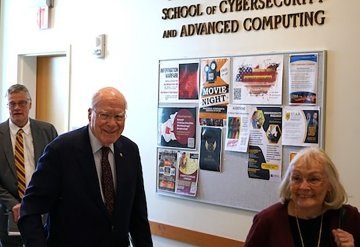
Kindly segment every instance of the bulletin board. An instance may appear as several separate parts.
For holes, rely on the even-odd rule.
[[[280,181],[271,181],[260,179],[249,178],[248,171],[248,162],[249,156],[248,152],[237,152],[229,151],[222,149],[222,168],[220,172],[199,169],[198,185],[196,196],[185,196],[159,189],[158,184],[156,189],[157,193],[162,196],[167,196],[204,203],[258,212],[276,202],[279,201],[279,190]],[[251,54],[230,56],[230,63],[234,57],[274,55],[283,55],[282,96],[281,103],[274,106],[286,107],[291,105],[289,95],[289,58],[294,55],[309,54],[317,54],[318,65],[317,76],[317,85],[316,92],[317,96],[316,103],[311,106],[319,106],[319,119],[318,146],[324,148],[325,116],[326,57],[326,51],[303,51],[262,54]],[[305,146],[287,145],[282,145],[282,176],[283,176],[290,161],[290,153],[298,151]],[[161,102],[159,92],[159,108],[168,106],[181,108],[185,107],[194,107],[198,110],[199,105],[198,100],[186,104],[185,106],[180,102],[167,103]],[[190,149],[199,153],[200,126],[199,121],[196,122],[196,131],[194,143]],[[193,59],[184,59],[184,61],[194,61],[205,58],[195,58]],[[159,178],[159,166],[157,166],[157,182]],[[158,149],[164,148],[158,142]],[[233,101],[232,95],[229,100],[231,104]],[[232,90],[232,82],[230,81],[230,90]],[[164,61],[170,60],[160,60],[159,64]],[[159,78],[160,76],[160,65],[159,67]],[[172,147],[165,147],[171,149]]]

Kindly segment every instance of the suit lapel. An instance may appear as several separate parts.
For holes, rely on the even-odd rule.
[[[0,136],[1,144],[3,147],[3,151],[4,149],[5,156],[8,162],[6,163],[8,164],[10,169],[15,177],[17,176],[16,174],[14,157],[12,145],[11,141],[9,124],[9,120],[8,120],[2,124],[0,130]]]
[[[81,140],[85,140],[83,143],[79,143],[78,148],[76,152],[76,159],[77,163],[80,167],[83,177],[85,180],[88,188],[87,193],[90,193],[99,208],[108,216],[107,210],[103,202],[101,195],[98,175],[97,174],[96,167],[89,138],[88,129],[84,127],[85,131],[83,131]]]
[[[124,178],[124,175],[128,173],[124,170],[126,166],[125,162],[126,160],[126,150],[124,149],[124,145],[120,137],[120,140],[115,143],[114,144],[114,157],[115,161],[116,177],[116,195],[120,195],[122,190],[124,190],[121,185]],[[118,199],[120,196],[116,196],[116,197],[115,203],[115,209],[119,207],[116,206],[119,202]]]
[[[36,122],[34,122],[31,118],[30,121],[30,127],[33,140],[34,152],[35,168],[38,160],[43,151],[42,148],[43,147],[45,146],[44,139],[43,137],[42,139],[42,135],[39,128],[36,127]]]

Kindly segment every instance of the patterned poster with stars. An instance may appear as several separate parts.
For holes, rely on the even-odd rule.
[[[234,57],[232,65],[233,88],[232,92],[233,104],[282,104],[282,85],[283,63],[283,55],[268,55],[265,56]]]

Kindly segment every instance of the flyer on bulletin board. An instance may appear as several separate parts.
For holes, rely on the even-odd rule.
[[[169,149],[158,149],[157,157],[158,169],[158,189],[164,191],[171,192],[175,192],[176,176],[176,169],[178,157],[177,151]]]
[[[283,66],[283,55],[268,55],[264,56],[258,56],[236,57],[233,58],[232,67],[233,86],[232,95],[234,104],[268,104],[273,105],[282,103],[282,88]]]
[[[191,151],[178,151],[178,171],[177,176],[175,193],[177,194],[194,197],[197,193],[198,184],[199,168],[199,153]]]
[[[200,92],[200,102],[199,117],[200,125],[211,126],[224,126],[224,120],[226,119],[227,107],[229,100],[230,69],[230,57],[224,57],[222,58],[210,58],[201,60],[201,69]]]
[[[288,106],[283,108],[283,145],[300,146],[319,146],[319,137],[320,115],[320,108],[318,107],[302,106],[304,107],[294,106]]]
[[[181,60],[161,61],[159,65],[159,103],[197,103],[199,98],[199,59],[194,59],[192,60]]]
[[[251,178],[262,179],[277,182],[281,181],[282,161],[282,107],[253,107],[251,118],[251,124],[249,145],[248,172],[248,176]]]
[[[318,64],[318,55],[313,53],[309,54],[296,54],[290,55],[289,60],[289,100],[290,104],[302,104],[315,105],[317,102]]]
[[[200,159],[200,169],[205,170],[220,172],[221,170],[222,147],[222,128],[214,127],[202,126],[201,128]]]
[[[227,129],[225,142],[224,149],[229,151],[242,152],[246,152],[248,149],[249,138],[250,134],[249,130],[250,122],[250,106],[246,105],[232,105],[232,104],[228,106],[227,119]]]
[[[188,148],[192,149],[196,149],[196,129],[197,113],[195,107],[158,107],[158,145],[166,147]]]

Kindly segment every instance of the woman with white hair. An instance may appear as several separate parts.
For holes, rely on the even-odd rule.
[[[317,247],[321,246],[332,247],[351,247],[360,246],[360,214],[357,208],[346,203],[348,199],[347,193],[340,181],[338,172],[335,166],[328,156],[322,149],[314,147],[301,149],[290,163],[280,186],[280,201],[255,215],[252,226],[249,232],[244,246],[247,247],[283,247],[306,247],[313,246]]]

